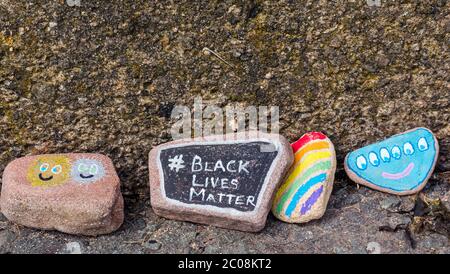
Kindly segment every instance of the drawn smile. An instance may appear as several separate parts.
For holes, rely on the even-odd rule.
[[[409,175],[413,169],[414,167],[414,163],[410,163],[402,172],[391,174],[393,173],[382,172],[382,176],[387,179],[397,180],[405,177]]]
[[[43,181],[49,181],[53,179],[53,176],[47,177],[43,177],[42,173],[39,173],[39,179]]]
[[[84,175],[80,173],[80,177],[84,179],[89,179],[94,177],[94,175]]]

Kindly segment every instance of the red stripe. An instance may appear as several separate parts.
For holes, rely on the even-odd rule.
[[[310,132],[305,134],[301,137],[295,142],[291,144],[291,145],[293,149],[294,153],[296,152],[307,143],[314,140],[320,139],[322,140],[327,138],[325,135],[319,132]]]

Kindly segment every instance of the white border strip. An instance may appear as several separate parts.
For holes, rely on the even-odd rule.
[[[197,141],[186,143],[176,144],[159,149],[157,153],[157,162],[160,179],[160,188],[161,194],[169,204],[200,210],[205,208],[213,212],[221,214],[234,215],[234,216],[243,217],[255,215],[258,211],[261,205],[261,201],[273,172],[276,164],[281,156],[280,149],[282,144],[277,140],[273,140],[265,138],[249,138],[251,139],[239,140],[233,140]],[[164,177],[163,170],[160,158],[161,151],[174,148],[198,145],[243,144],[253,142],[267,142],[273,144],[275,147],[275,151],[277,151],[277,155],[272,162],[262,187],[259,193],[257,203],[254,209],[246,212],[240,211],[230,207],[222,208],[215,206],[209,205],[189,204],[167,197],[164,186]]]

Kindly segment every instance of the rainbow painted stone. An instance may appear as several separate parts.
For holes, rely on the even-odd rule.
[[[336,159],[334,147],[331,141],[323,134],[319,132],[311,132],[303,135],[299,140],[291,144],[295,156],[295,160],[288,177],[278,190],[275,196],[272,209],[272,213],[280,220],[291,223],[304,223],[314,219],[318,219],[322,217],[325,211],[332,190],[336,165]]]
[[[438,156],[439,150],[438,141],[430,130],[425,128],[417,128],[395,135],[378,143],[372,144],[349,153],[346,157],[344,165],[347,175],[354,181],[380,191],[400,195],[408,195],[416,193],[423,189],[434,169]]]

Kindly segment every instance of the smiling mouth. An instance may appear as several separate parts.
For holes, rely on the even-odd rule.
[[[391,174],[393,173],[382,172],[382,174],[381,174],[384,178],[389,179],[397,180],[405,177],[409,175],[413,169],[414,167],[414,163],[410,163],[402,172]]]
[[[84,179],[89,179],[94,177],[94,175],[86,175],[80,174],[80,177]]]
[[[43,176],[41,172],[39,175],[39,179],[41,179],[43,181],[49,181],[53,179],[53,176],[47,177],[48,178],[44,177]]]

